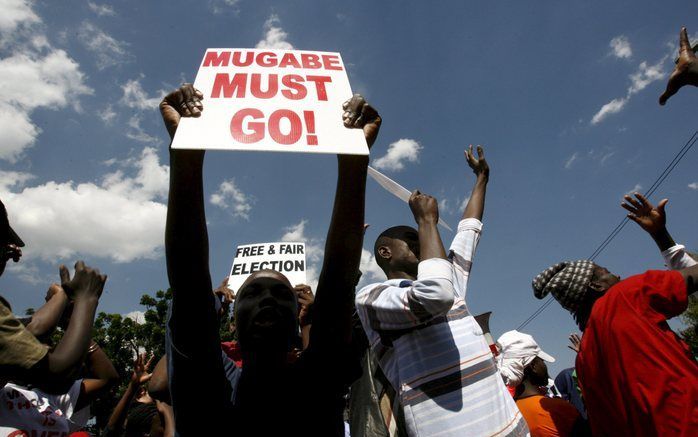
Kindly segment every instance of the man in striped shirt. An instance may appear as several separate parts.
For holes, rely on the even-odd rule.
[[[473,155],[472,147],[465,153],[467,162],[478,177],[447,257],[437,228],[438,210],[436,198],[414,191],[409,203],[419,230],[404,226],[389,228],[378,237],[374,249],[377,262],[387,275],[388,281],[363,287],[356,295],[356,307],[363,326],[385,374],[397,391],[410,436],[528,436],[528,428],[499,374],[482,331],[464,302],[472,259],[480,236],[489,169],[481,147],[477,148],[478,158]]]

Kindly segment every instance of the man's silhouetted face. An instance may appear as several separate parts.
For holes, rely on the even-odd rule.
[[[296,295],[287,278],[276,271],[264,270],[252,274],[243,284],[237,294],[235,306],[235,318],[240,346],[243,351],[270,352],[289,351],[297,334],[297,304]]]
[[[418,230],[408,226],[397,226],[388,229],[381,234],[376,241],[374,250],[377,263],[385,271],[402,271],[416,277],[417,273],[417,267],[419,263],[420,249]]]

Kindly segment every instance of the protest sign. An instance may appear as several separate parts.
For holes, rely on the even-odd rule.
[[[361,129],[347,129],[342,122],[342,103],[352,97],[352,92],[340,53],[290,50],[256,49],[207,49],[193,85],[204,94],[204,110],[200,118],[185,118],[181,120],[171,147],[181,149],[248,150],[367,155],[369,151]]]
[[[268,269],[274,270],[283,274],[288,278],[292,286],[306,283],[306,267],[305,244],[298,242],[275,242],[273,243],[261,243],[242,245],[237,247],[229,278],[229,286],[235,293],[251,273],[261,270]]]

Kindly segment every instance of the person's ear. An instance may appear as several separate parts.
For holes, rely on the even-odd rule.
[[[588,287],[592,290],[597,293],[602,293],[606,291],[607,289],[606,285],[601,284],[600,282],[594,281],[592,280],[588,285]]]
[[[389,261],[392,256],[392,254],[390,248],[386,246],[380,246],[377,251],[379,256],[384,259]]]

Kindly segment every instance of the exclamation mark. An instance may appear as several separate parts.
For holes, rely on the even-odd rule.
[[[318,139],[316,134],[315,136],[315,126],[314,111],[303,111],[306,127],[308,133],[307,138],[307,145],[318,145]]]

